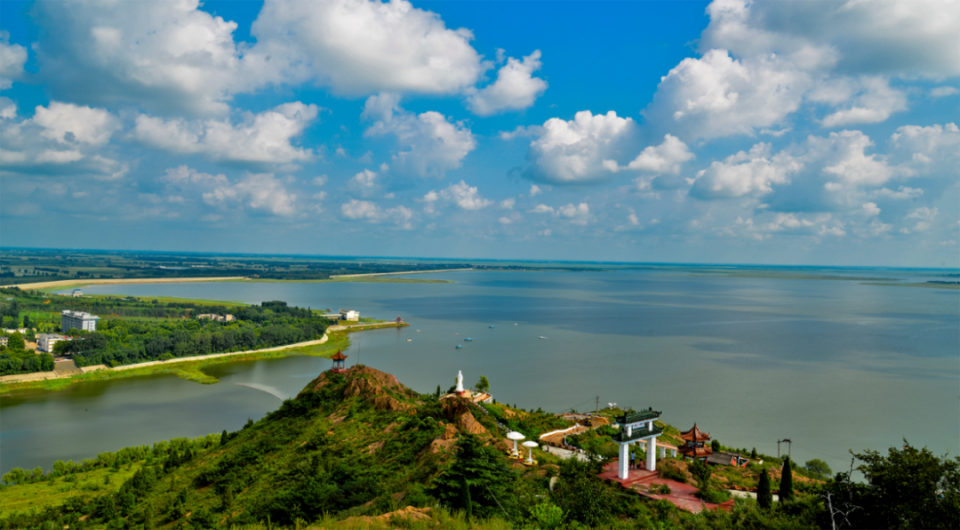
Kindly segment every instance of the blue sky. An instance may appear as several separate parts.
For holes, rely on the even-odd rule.
[[[619,2],[365,1],[180,2],[0,2],[0,245],[9,246],[479,258],[960,267],[960,46],[960,10],[956,3],[935,1]]]

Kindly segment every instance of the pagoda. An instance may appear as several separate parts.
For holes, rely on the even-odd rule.
[[[679,452],[685,457],[689,457],[695,460],[706,460],[712,453],[712,448],[707,444],[711,439],[710,435],[701,431],[696,424],[688,431],[681,432],[680,436],[685,442],[683,446],[679,448]]]
[[[663,433],[663,429],[656,427],[654,422],[659,419],[661,412],[650,409],[637,412],[631,411],[615,418],[615,422],[620,426],[619,432],[614,435],[612,440],[619,444],[619,457],[618,478],[625,480],[629,477],[629,444],[645,441],[646,447],[646,470],[651,471],[656,471],[656,449],[657,437]]]
[[[343,354],[340,350],[333,356],[331,358],[333,362],[333,367],[330,371],[334,373],[342,374],[346,372],[344,365],[344,361],[348,356]]]

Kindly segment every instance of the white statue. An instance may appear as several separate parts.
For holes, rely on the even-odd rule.
[[[457,381],[456,392],[461,394],[464,390],[463,385],[463,380],[462,371],[458,371]]]

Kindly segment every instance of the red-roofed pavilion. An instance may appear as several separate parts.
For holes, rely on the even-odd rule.
[[[680,433],[680,436],[686,443],[677,450],[685,457],[689,457],[695,460],[704,460],[712,454],[712,449],[706,442],[711,440],[709,433],[705,433],[699,429],[696,422],[692,429]]]
[[[339,373],[341,374],[346,372],[344,365],[344,361],[348,356],[343,354],[340,350],[333,356],[331,358],[333,361],[333,367],[330,371],[334,373]]]

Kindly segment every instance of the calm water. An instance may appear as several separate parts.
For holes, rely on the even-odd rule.
[[[435,275],[455,284],[363,284],[218,283],[91,286],[85,292],[245,301],[283,300],[299,306],[359,309],[364,315],[388,318],[401,315],[412,327],[354,334],[347,365],[356,361],[394,374],[405,384],[423,393],[451,386],[459,369],[469,384],[486,374],[497,400],[550,411],[587,410],[609,403],[662,410],[664,421],[685,429],[695,422],[726,445],[753,447],[775,455],[777,439],[792,438],[795,460],[822,458],[838,471],[849,466],[848,449],[885,449],[906,440],[941,453],[960,454],[960,291],[864,285],[848,281],[741,279],[630,271],[607,273],[464,272]],[[78,385],[62,392],[43,392],[0,398],[0,468],[50,466],[54,460],[88,458],[99,452],[176,437],[239,429],[248,418],[257,419],[280,404],[277,396],[292,396],[331,362],[313,357],[221,364],[210,371],[223,382],[204,386],[166,375]]]

